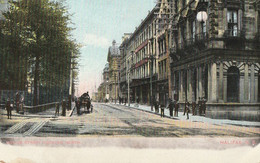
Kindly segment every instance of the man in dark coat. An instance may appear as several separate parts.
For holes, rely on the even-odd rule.
[[[194,100],[192,103],[192,115],[196,115],[196,102]]]
[[[66,109],[71,110],[71,101],[72,103],[71,95],[69,95],[68,98],[68,103],[67,107],[69,107]]]
[[[10,99],[7,99],[7,101],[5,107],[7,111],[8,120],[9,119],[11,119],[12,111]]]
[[[187,109],[187,98],[185,101],[183,114],[185,116]]]
[[[19,109],[20,95],[18,91],[16,94],[15,103],[16,101],[16,112],[19,113]]]
[[[178,116],[179,102],[177,101],[175,101],[175,109],[174,116],[178,117]]]
[[[184,116],[187,112],[187,114],[190,112],[189,107],[190,104],[187,100],[186,98],[184,109],[184,114],[183,114]],[[188,118],[188,115],[187,116]]]
[[[62,103],[62,116],[66,116],[66,105],[67,105],[65,100],[63,100]]]
[[[185,106],[186,110],[185,108],[187,115],[187,119],[189,119],[190,107],[190,103],[187,101],[186,100]]]
[[[170,116],[173,116],[173,110],[174,104],[171,99],[169,99],[169,103],[168,108],[169,108]]]
[[[198,104],[199,110],[199,114],[201,117],[202,113],[202,102],[200,96],[199,98]]]
[[[158,113],[159,113],[159,104],[158,100],[154,100],[153,102],[154,102],[153,106],[155,107],[155,112]]]
[[[165,105],[163,103],[161,106],[160,104],[161,112],[161,117],[164,117],[164,113]]]
[[[139,98],[138,96],[136,100],[137,104],[139,104]]]
[[[206,100],[207,99],[203,98],[202,103],[202,110],[204,115],[206,115]]]
[[[80,106],[81,108],[79,99],[75,101],[76,104],[77,114],[80,115]]]
[[[58,102],[57,101],[56,106],[55,116],[58,115],[59,117],[59,113],[60,103]]]

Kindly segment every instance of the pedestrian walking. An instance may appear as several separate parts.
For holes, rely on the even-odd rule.
[[[206,115],[206,99],[204,97],[202,101],[202,106],[203,114]]]
[[[169,105],[168,106],[171,118],[173,116],[173,112],[174,104],[170,98],[169,101]]]
[[[196,102],[194,100],[192,103],[192,115],[196,115]]]
[[[7,111],[7,115],[8,119],[11,119],[12,113],[11,102],[9,98],[8,97],[5,107]]]
[[[81,113],[80,114],[80,109],[81,105],[80,107],[80,101],[78,100],[75,101],[76,103],[77,114],[80,115]]]
[[[159,104],[158,100],[154,100],[154,104],[153,104],[155,108],[155,111],[158,115],[159,111]]]
[[[184,111],[183,115],[185,116],[186,112],[187,114],[188,105],[189,107],[189,102],[187,100],[186,98],[184,106]]]
[[[161,117],[164,117],[164,113],[165,105],[163,103],[161,106],[160,104],[161,112]]]
[[[20,96],[19,92],[16,92],[15,100],[16,108],[16,112],[19,113],[19,108]]]
[[[68,96],[68,101],[67,110],[71,110],[71,95]]]
[[[178,116],[179,102],[177,101],[175,101],[175,109],[174,116],[178,117]]]
[[[23,110],[24,101],[24,97],[25,96],[21,95],[20,104],[20,108],[21,114],[24,114],[24,108]]]
[[[189,109],[190,104],[187,100],[185,103],[185,108],[187,115],[187,119],[189,119],[190,107]]]
[[[199,98],[198,104],[199,110],[199,114],[201,117],[202,113],[202,101],[200,96]]]
[[[63,100],[62,103],[62,116],[66,116],[66,105],[67,105],[65,100]]]
[[[186,105],[187,107],[187,99],[186,99],[184,104],[184,108],[183,115],[185,116],[187,108]]]
[[[61,103],[57,102],[55,108],[56,106],[55,115],[56,117],[58,115],[59,117],[59,112],[60,104]]]

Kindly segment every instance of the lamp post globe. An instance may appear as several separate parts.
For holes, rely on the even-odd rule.
[[[198,22],[206,22],[208,18],[208,14],[204,11],[201,11],[197,13],[197,17],[196,17]]]

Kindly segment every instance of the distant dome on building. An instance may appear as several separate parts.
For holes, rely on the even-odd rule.
[[[109,47],[109,54],[112,56],[119,56],[120,54],[120,50],[118,46],[116,45],[116,41],[114,40],[113,39],[112,46]]]

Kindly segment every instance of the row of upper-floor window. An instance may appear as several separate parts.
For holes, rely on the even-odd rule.
[[[144,28],[142,32],[141,30],[141,32],[134,40],[134,44],[133,48],[135,49],[139,47],[142,43],[151,38],[155,35],[156,35],[156,24],[154,20],[153,22]]]
[[[197,35],[200,34],[201,34],[200,38],[203,39],[205,37],[201,37],[207,35],[208,28],[209,28],[206,22],[199,23],[195,18],[192,18],[188,20],[188,26],[187,23],[185,21],[181,24],[180,24],[178,28],[179,30],[179,35],[178,33],[179,39],[179,43],[182,43],[188,39],[192,41],[194,41],[195,40]],[[239,29],[239,19],[241,19],[238,14],[238,10],[236,10],[232,9],[227,11],[226,19],[227,21],[227,25],[226,30],[227,28],[227,34],[230,36],[237,36],[239,32],[242,29]]]
[[[149,74],[148,69],[148,64],[146,64],[144,65],[139,67],[135,69],[134,70],[134,78],[138,78],[137,79],[148,77],[148,72]]]
[[[168,73],[166,72],[168,72],[167,67],[167,60],[166,59],[158,63],[159,73],[159,79],[163,79],[167,78]]]
[[[159,54],[160,56],[165,54],[166,52],[166,40],[164,39],[160,40],[158,42],[158,49],[159,47],[158,51],[159,49]]]

